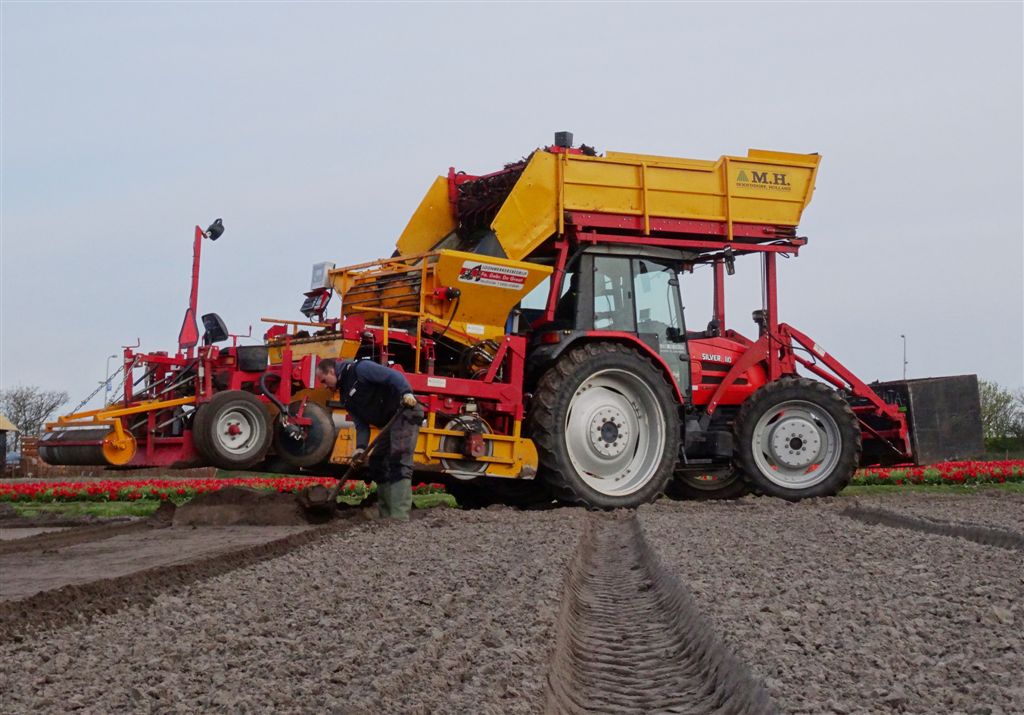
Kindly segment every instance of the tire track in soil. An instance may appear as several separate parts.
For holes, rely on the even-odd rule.
[[[839,512],[842,516],[871,525],[878,525],[949,537],[958,537],[984,545],[998,547],[1011,550],[1024,551],[1024,535],[1013,531],[981,526],[971,526],[938,520],[932,520],[908,516],[883,509],[859,506],[850,506]]]
[[[50,629],[111,613],[136,605],[149,605],[161,593],[283,555],[300,547],[316,542],[364,522],[349,519],[340,522],[336,521],[271,541],[228,551],[186,563],[152,568],[113,578],[41,592],[24,599],[0,603],[0,643],[11,641],[19,642],[41,629]]]
[[[714,713],[740,715],[777,712],[764,687],[724,645],[701,614],[688,590],[662,566],[647,542],[635,513],[590,513],[575,556],[571,563],[556,629],[557,634],[548,677],[545,713]]]

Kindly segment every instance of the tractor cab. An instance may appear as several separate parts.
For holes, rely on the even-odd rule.
[[[665,362],[682,394],[689,392],[689,352],[679,285],[679,272],[685,262],[693,258],[692,252],[657,248],[639,250],[630,246],[600,246],[584,250],[567,265],[559,284],[541,284],[537,293],[547,290],[554,293],[554,320],[545,321],[543,308],[527,307],[522,308],[523,316],[531,319],[535,342],[541,345],[567,341],[573,336],[620,335],[635,336]],[[524,302],[524,306],[535,306],[538,300],[530,295]]]

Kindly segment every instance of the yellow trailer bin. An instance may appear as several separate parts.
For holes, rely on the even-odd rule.
[[[745,157],[723,156],[716,161],[710,161],[608,151],[603,157],[563,152],[535,151],[490,226],[508,259],[520,261],[551,236],[563,232],[565,212],[582,212],[639,217],[645,233],[650,233],[653,219],[682,219],[723,223],[727,237],[733,239],[733,228],[736,223],[795,227],[812,196],[820,156],[751,149]],[[456,218],[448,195],[447,180],[438,176],[398,241],[399,252],[406,255],[428,250],[456,227]]]

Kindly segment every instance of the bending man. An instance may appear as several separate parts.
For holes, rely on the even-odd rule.
[[[413,472],[413,456],[424,413],[404,375],[397,371],[368,360],[345,360],[325,359],[318,362],[317,375],[320,384],[339,393],[340,402],[356,426],[356,449],[351,458],[356,465],[361,462],[369,441],[370,425],[381,429],[390,423],[389,429],[379,434],[368,463],[371,475],[378,485],[378,506],[381,517],[407,520],[412,504],[411,480]]]

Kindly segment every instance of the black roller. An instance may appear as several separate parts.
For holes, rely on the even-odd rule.
[[[53,465],[104,466],[109,464],[103,452],[103,441],[111,431],[109,427],[73,429],[50,432],[43,436],[38,445],[38,455],[44,462]]]

